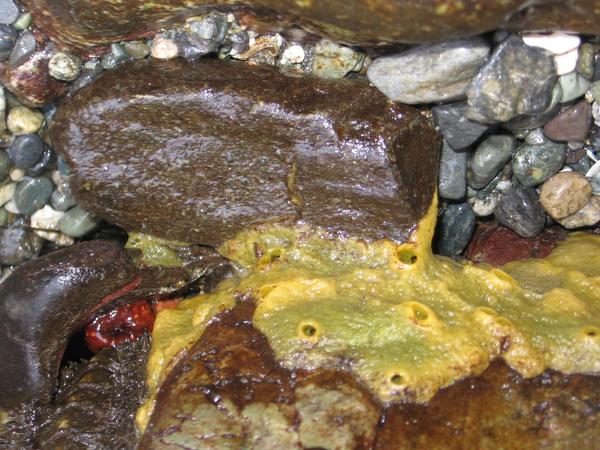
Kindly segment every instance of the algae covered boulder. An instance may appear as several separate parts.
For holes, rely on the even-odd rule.
[[[597,0],[534,1],[522,0],[489,1],[479,0],[375,0],[313,0],[244,0],[237,2],[226,0],[131,0],[92,2],[85,0],[23,0],[23,4],[33,13],[35,23],[64,45],[83,47],[103,44],[134,37],[178,21],[183,17],[201,14],[212,10],[237,11],[243,14],[256,13],[256,17],[246,18],[251,22],[255,20],[286,26],[295,24],[342,41],[363,45],[400,42],[418,43],[472,35],[500,28],[545,30],[558,29],[594,34],[600,33],[599,21],[600,15]]]
[[[393,104],[374,88],[360,82],[286,76],[269,67],[251,67],[241,63],[206,60],[193,63],[174,60],[165,62],[140,61],[107,73],[58,109],[51,130],[53,146],[73,168],[72,189],[79,203],[88,211],[130,231],[136,231],[187,242],[218,245],[244,229],[267,223],[283,223],[319,227],[339,236],[354,235],[368,240],[387,239],[404,242],[428,209],[435,191],[439,140],[428,119],[413,108]]]

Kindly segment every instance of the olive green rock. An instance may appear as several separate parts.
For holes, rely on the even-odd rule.
[[[303,224],[322,228],[336,235],[346,235],[372,240],[387,238],[403,242],[427,211],[435,193],[440,142],[428,118],[408,106],[394,104],[374,88],[363,82],[286,76],[272,68],[230,61],[204,60],[193,62],[178,59],[166,61],[138,60],[106,73],[59,108],[50,130],[53,145],[73,169],[71,187],[80,206],[92,214],[131,231],[147,233],[172,240],[217,245],[247,227],[264,223]]]
[[[229,0],[130,0],[92,2],[88,0],[21,0],[24,5],[33,15],[35,23],[63,45],[74,47],[86,47],[104,44],[125,39],[135,39],[149,31],[159,29],[174,22],[181,21],[183,17],[201,14],[210,10],[239,11],[244,14],[247,22],[261,21],[279,25],[296,23],[320,34],[325,34],[335,39],[355,44],[372,45],[395,42],[418,43],[473,35],[499,28],[544,30],[557,29],[592,34],[600,34],[600,2],[596,0],[573,0],[553,1],[509,0],[499,1],[477,0],[243,0],[234,2]]]

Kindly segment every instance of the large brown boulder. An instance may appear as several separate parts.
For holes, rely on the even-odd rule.
[[[174,60],[168,61],[139,61],[107,73],[60,108],[50,129],[54,147],[74,169],[72,188],[79,203],[89,211],[126,229],[189,242],[217,245],[246,228],[265,223],[297,224],[323,228],[336,235],[349,235],[371,240],[385,238],[404,241],[427,211],[435,193],[439,140],[428,119],[411,107],[393,104],[374,88],[360,82],[286,76],[269,67],[251,67],[239,62]]]
[[[117,2],[91,2],[87,0],[22,0],[25,6],[33,13],[35,22],[55,39],[66,45],[81,47],[100,45],[140,35],[151,30],[156,30],[182,18],[212,10],[241,10],[243,6],[232,7],[233,2],[251,8],[261,20],[281,24],[281,15],[307,28],[343,41],[366,45],[397,42],[416,43],[476,34],[499,28],[532,29],[548,29],[555,28],[594,34],[600,33],[600,2],[596,0],[533,1],[529,0],[488,1],[482,0],[418,0],[343,0],[248,0],[237,2],[226,0],[161,0],[150,2],[146,0],[124,0]]]

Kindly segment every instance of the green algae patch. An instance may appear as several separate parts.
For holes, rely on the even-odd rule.
[[[238,275],[224,282],[212,293],[184,301],[178,309],[160,312],[155,325],[149,375],[151,393],[157,389],[179,352],[198,339],[207,323],[221,310],[234,306],[236,298],[251,297],[257,302],[252,324],[268,338],[278,362],[290,369],[334,368],[351,371],[383,403],[402,401],[426,402],[441,388],[463,378],[483,372],[493,359],[500,357],[526,378],[538,375],[548,368],[568,372],[600,373],[600,236],[576,234],[560,245],[547,258],[511,263],[500,269],[434,256],[429,250],[435,215],[433,208],[407,243],[397,244],[386,240],[370,243],[349,239],[335,239],[310,229],[270,226],[243,232],[220,248],[220,252],[238,265]],[[141,429],[145,428],[152,407],[151,400],[137,417]]]
[[[182,242],[168,240],[142,233],[129,233],[126,248],[139,250],[141,254],[139,261],[144,264],[156,266],[171,267],[181,267],[183,263],[179,258],[176,251],[177,247],[187,247],[189,244]]]

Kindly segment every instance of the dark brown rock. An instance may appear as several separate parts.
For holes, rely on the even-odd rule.
[[[262,20],[281,25],[281,14],[289,21],[298,23],[309,29],[325,33],[336,39],[358,44],[374,44],[396,42],[417,43],[472,35],[498,28],[522,29],[558,29],[593,34],[600,34],[600,9],[598,0],[567,0],[558,2],[519,0],[496,2],[481,0],[446,1],[432,0],[405,0],[383,1],[356,0],[346,1],[248,0],[239,2],[253,9]],[[24,6],[33,13],[35,22],[64,46],[88,47],[140,36],[151,30],[156,30],[183,17],[200,14],[209,10],[233,10],[229,0],[162,0],[151,2],[144,0],[125,0],[118,2],[90,2],[86,0],[23,0]]]
[[[533,238],[524,238],[511,230],[493,223],[483,223],[478,225],[475,233],[465,253],[465,257],[477,263],[486,263],[496,266],[500,266],[512,261],[530,258],[541,258],[547,256],[554,248],[559,243],[567,237],[567,233],[562,227],[556,226],[544,229],[540,234]]]
[[[48,72],[48,62],[56,50],[54,44],[48,43],[39,48],[20,65],[13,67],[6,63],[2,64],[0,68],[0,80],[5,87],[9,90],[24,104],[31,107],[38,107],[48,105],[66,93],[69,84],[57,80],[51,77]]]
[[[94,310],[101,306],[103,299],[131,281],[135,272],[130,260],[118,244],[105,241],[88,241],[47,255],[19,266],[0,286],[0,380],[0,408],[11,409],[26,401],[48,402],[56,389],[59,366],[68,338],[88,320]]]
[[[413,109],[391,103],[374,88],[359,82],[284,76],[270,67],[251,67],[242,63],[207,60],[190,63],[182,60],[154,61],[144,60],[107,73],[60,108],[50,131],[54,147],[69,163],[75,171],[71,186],[79,203],[90,212],[131,231],[141,231],[170,239],[216,245],[245,228],[264,223],[299,223],[322,227],[336,235],[351,235],[373,240],[383,238],[404,241],[428,209],[435,191],[439,141],[428,119]]]
[[[544,134],[552,140],[561,141],[572,141],[583,142],[587,137],[591,128],[592,122],[592,113],[590,104],[586,101],[583,101],[564,110],[544,126]]]

